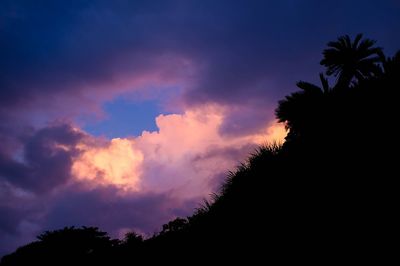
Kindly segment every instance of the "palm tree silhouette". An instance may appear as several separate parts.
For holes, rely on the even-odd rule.
[[[300,81],[295,85],[302,90],[301,91],[295,92],[287,96],[283,100],[279,101],[279,105],[275,112],[278,121],[286,124],[286,127],[289,131],[286,140],[291,140],[299,138],[301,133],[302,134],[309,130],[318,118],[315,116],[319,116],[323,113],[322,110],[324,95],[328,94],[331,90],[329,86],[328,81],[324,75],[320,72],[320,79],[322,87],[313,84],[308,82]]]
[[[379,64],[382,60],[383,53],[381,48],[374,46],[376,42],[370,39],[363,39],[363,34],[358,34],[352,42],[351,38],[347,35],[341,36],[336,41],[328,42],[328,48],[323,51],[323,58],[320,63],[323,66],[327,67],[326,74],[329,76],[334,75],[337,79],[336,87],[341,88],[348,87],[355,78],[358,81],[378,75],[381,71]]]

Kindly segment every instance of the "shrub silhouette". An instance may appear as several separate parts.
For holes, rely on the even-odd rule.
[[[322,62],[327,68],[326,75],[338,75],[337,83],[330,87],[324,75],[320,73],[321,87],[302,81],[296,84],[302,90],[293,93],[280,102],[276,111],[277,118],[286,125],[289,133],[284,144],[271,144],[261,147],[234,171],[230,173],[218,193],[212,195],[211,200],[207,200],[189,217],[176,219],[164,225],[162,231],[145,240],[134,232],[127,235],[124,241],[111,240],[106,234],[94,228],[67,228],[63,230],[44,233],[37,241],[20,248],[15,252],[3,258],[1,265],[25,265],[29,262],[55,262],[50,258],[57,257],[70,262],[81,261],[91,263],[108,261],[116,265],[140,262],[154,263],[162,259],[162,263],[181,263],[218,262],[229,263],[244,259],[249,264],[278,260],[282,264],[286,262],[328,262],[359,261],[363,258],[372,263],[376,258],[380,263],[389,258],[388,253],[394,251],[394,247],[388,239],[392,238],[395,222],[397,186],[396,168],[392,154],[397,138],[388,130],[397,120],[395,91],[400,87],[400,53],[387,59],[380,48],[373,48],[374,42],[357,35],[353,43],[348,36],[340,37],[338,41],[329,43]]]

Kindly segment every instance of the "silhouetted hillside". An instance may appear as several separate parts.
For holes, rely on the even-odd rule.
[[[70,228],[41,235],[38,241],[20,248],[15,252],[3,258],[1,265],[56,265],[59,260],[75,263],[95,263],[100,261],[120,265],[144,261],[148,263],[159,261],[192,264],[198,262],[232,262],[245,259],[249,265],[253,260],[260,263],[277,261],[282,263],[289,262],[357,262],[363,260],[384,262],[394,250],[394,226],[397,208],[397,173],[394,162],[394,155],[397,149],[397,137],[394,133],[397,120],[396,103],[396,90],[400,89],[400,52],[392,58],[386,58],[380,48],[375,47],[375,43],[358,35],[353,41],[347,36],[340,37],[337,41],[329,43],[321,62],[327,69],[326,73],[320,74],[321,86],[299,81],[300,90],[289,95],[280,102],[276,110],[276,115],[280,122],[285,123],[289,131],[285,144],[270,144],[260,148],[244,163],[228,176],[220,191],[214,195],[211,201],[207,201],[190,217],[177,219],[166,224],[161,232],[146,240],[134,233],[129,234],[124,241],[112,240],[104,233],[92,228]],[[331,76],[332,86],[324,75]]]

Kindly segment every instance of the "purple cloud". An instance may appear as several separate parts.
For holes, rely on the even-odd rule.
[[[17,158],[9,157],[0,153],[0,177],[7,182],[29,191],[36,192],[42,192],[53,189],[60,185],[64,184],[68,179],[73,157],[78,153],[75,146],[84,136],[81,132],[74,130],[71,126],[64,124],[52,126],[42,129],[23,139],[24,145],[22,152]]]

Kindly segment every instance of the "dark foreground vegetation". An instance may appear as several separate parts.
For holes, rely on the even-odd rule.
[[[220,191],[207,201],[190,217],[176,219],[163,226],[163,231],[146,240],[134,232],[127,234],[125,240],[113,240],[96,228],[67,228],[42,234],[37,241],[19,248],[13,253],[3,257],[0,265],[92,265],[96,264],[127,265],[159,262],[191,265],[197,263],[238,262],[247,265],[278,262],[282,265],[286,262],[349,263],[364,261],[384,263],[396,249],[395,229],[397,225],[398,172],[395,161],[397,150],[397,92],[400,88],[400,52],[389,58],[370,40],[358,35],[354,39],[344,36],[329,44],[323,55],[322,65],[326,67],[326,72],[320,75],[321,84],[316,85],[305,82],[298,82],[299,90],[280,101],[276,113],[277,118],[287,126],[288,134],[284,145],[272,144],[260,148],[244,163],[228,176]],[[331,77],[329,85],[326,75]]]

